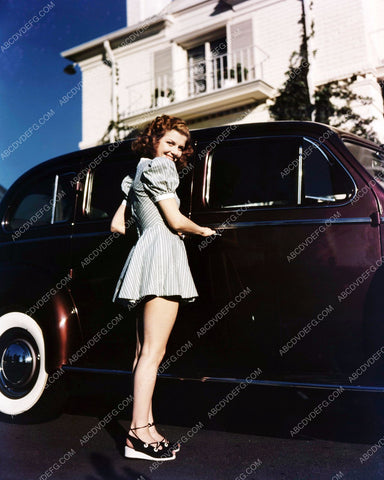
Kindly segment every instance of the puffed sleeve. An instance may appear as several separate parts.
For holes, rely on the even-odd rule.
[[[169,198],[177,198],[175,191],[179,184],[179,176],[175,165],[173,161],[165,157],[156,157],[147,165],[142,174],[141,180],[145,190],[153,201],[154,202]]]
[[[132,186],[133,180],[128,174],[122,181],[121,184],[121,188],[124,194],[124,198],[122,202],[122,204],[126,205],[127,203],[129,192]]]

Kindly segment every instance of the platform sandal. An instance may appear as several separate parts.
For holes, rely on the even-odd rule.
[[[164,448],[168,448],[170,445],[170,450],[176,453],[180,451],[180,443],[172,442],[163,437],[163,439],[159,442],[163,447]],[[149,428],[156,425],[155,424],[154,422],[150,423],[148,425]]]
[[[128,433],[128,437],[134,448],[125,445],[125,457],[135,459],[151,460],[160,461],[167,461],[176,459],[175,453],[171,450],[165,450],[164,445],[159,442],[152,442],[148,443],[144,442],[139,438],[135,432],[135,430],[149,427],[146,425],[142,427],[135,427],[130,429]],[[129,432],[132,432],[133,436],[129,434]],[[163,448],[158,448],[161,446]]]

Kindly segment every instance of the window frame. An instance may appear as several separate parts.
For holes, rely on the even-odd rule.
[[[50,178],[53,183],[52,195],[49,201],[52,201],[52,209],[50,221],[48,224],[29,224],[27,232],[23,233],[23,235],[27,234],[29,230],[34,232],[40,229],[53,229],[62,226],[72,226],[74,221],[76,197],[76,190],[73,185],[73,196],[70,200],[72,203],[72,208],[70,217],[67,220],[55,221],[57,200],[57,193],[59,181],[64,177],[70,175],[74,178],[77,176],[76,171],[72,170],[66,170],[64,171],[57,171],[45,172],[42,174],[34,175],[27,179],[20,185],[18,185],[16,190],[12,193],[12,197],[8,200],[8,204],[2,223],[3,231],[8,234],[11,234],[18,231],[24,224],[16,228],[11,227],[12,220],[22,200],[26,198],[24,193],[30,186],[39,184]],[[32,217],[40,210],[36,210]]]
[[[383,167],[384,165],[384,152],[381,147],[377,145],[377,147],[364,144],[349,138],[348,137],[344,138],[342,137],[343,144],[348,151],[351,156],[355,159],[360,167],[364,169],[364,171],[368,174],[371,179],[375,181],[375,185],[384,190],[384,181],[383,185],[378,182],[376,178],[360,161],[355,155],[348,147],[348,143],[358,147],[375,152],[375,154],[381,154],[383,157]]]
[[[122,166],[122,168],[126,168],[126,175],[132,173],[131,177],[133,178],[133,174],[135,173],[138,162],[137,158],[134,156],[132,157],[123,157],[121,158],[117,157],[107,162],[102,163],[93,168],[89,167],[86,163],[86,173],[83,185],[84,185],[82,195],[79,200],[79,207],[77,212],[75,215],[75,222],[77,226],[82,225],[94,224],[101,225],[110,225],[113,215],[107,217],[97,218],[93,218],[89,217],[90,210],[92,207],[92,196],[95,176],[101,168],[113,169],[113,166],[118,164]],[[119,185],[119,194],[121,195],[121,199],[120,203],[116,204],[116,211],[124,197],[120,185],[124,177],[121,177]]]
[[[263,135],[255,137],[245,137],[226,140],[215,147],[207,150],[204,161],[204,167],[202,196],[201,200],[203,208],[211,212],[220,212],[245,207],[249,210],[253,211],[272,210],[287,210],[309,208],[331,208],[335,206],[341,207],[352,203],[357,193],[357,185],[355,180],[343,163],[323,142],[319,142],[317,138],[305,135],[295,134],[289,134],[287,135]],[[350,198],[344,201],[337,201],[329,203],[307,205],[300,203],[288,206],[255,206],[246,203],[225,207],[218,208],[209,206],[209,190],[210,186],[213,154],[217,147],[228,142],[244,142],[252,140],[265,139],[278,139],[281,138],[299,138],[302,142],[306,141],[314,145],[328,161],[331,159],[341,167],[352,182],[354,192]],[[298,176],[296,198],[300,194],[300,202],[302,199],[302,191],[299,192],[299,186],[302,190],[303,180],[303,168],[304,166],[303,159],[299,160],[300,170]],[[207,197],[207,189],[208,191],[208,200]]]
[[[202,94],[213,92],[221,89],[223,85],[219,86],[219,82],[215,78],[215,74],[217,74],[217,68],[213,66],[214,62],[221,56],[226,55],[228,56],[228,38],[226,30],[221,28],[212,31],[205,36],[194,38],[194,42],[187,45],[181,45],[186,53],[186,57],[188,76],[188,91],[190,96],[198,96]],[[218,55],[212,55],[215,51],[211,45],[218,41],[225,42],[226,50],[224,54]],[[202,48],[204,55],[200,61],[195,64],[195,59],[189,55],[191,51],[198,48]],[[194,67],[202,62],[204,65],[204,71],[200,73],[201,77],[195,76]],[[196,89],[197,82],[203,82],[204,88],[202,89]]]

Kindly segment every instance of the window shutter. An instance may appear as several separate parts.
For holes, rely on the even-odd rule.
[[[253,45],[252,19],[250,19],[231,25],[230,29],[231,43],[231,47],[232,53],[242,49],[245,49]]]
[[[253,42],[252,19],[247,19],[247,20],[231,25],[230,30],[230,38],[231,54],[229,58],[229,64],[231,68],[232,78],[234,76],[239,83],[248,80],[253,79],[255,75],[255,64]]]
[[[172,51],[171,47],[170,47],[154,52],[154,70],[155,88],[165,91],[169,89],[173,89],[172,62]]]

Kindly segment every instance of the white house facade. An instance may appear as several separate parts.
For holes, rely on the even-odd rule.
[[[191,128],[271,120],[267,106],[285,80],[291,54],[300,47],[302,28],[298,22],[302,12],[302,3],[296,0],[127,0],[127,27],[62,52],[62,56],[79,65],[82,73],[82,140],[79,148],[86,148],[100,143],[107,133],[110,140],[114,140],[117,134],[112,126],[118,122],[130,128],[138,128],[162,112],[179,116],[187,120]],[[384,18],[384,0],[311,0],[305,0],[307,24],[314,20],[315,33],[310,42],[310,51],[317,52],[310,58],[311,68],[310,82],[313,86],[359,74],[355,87],[356,92],[372,98],[371,105],[354,105],[355,110],[363,116],[374,116],[377,135],[384,143],[384,131],[382,81],[384,77],[384,30],[380,21]]]

